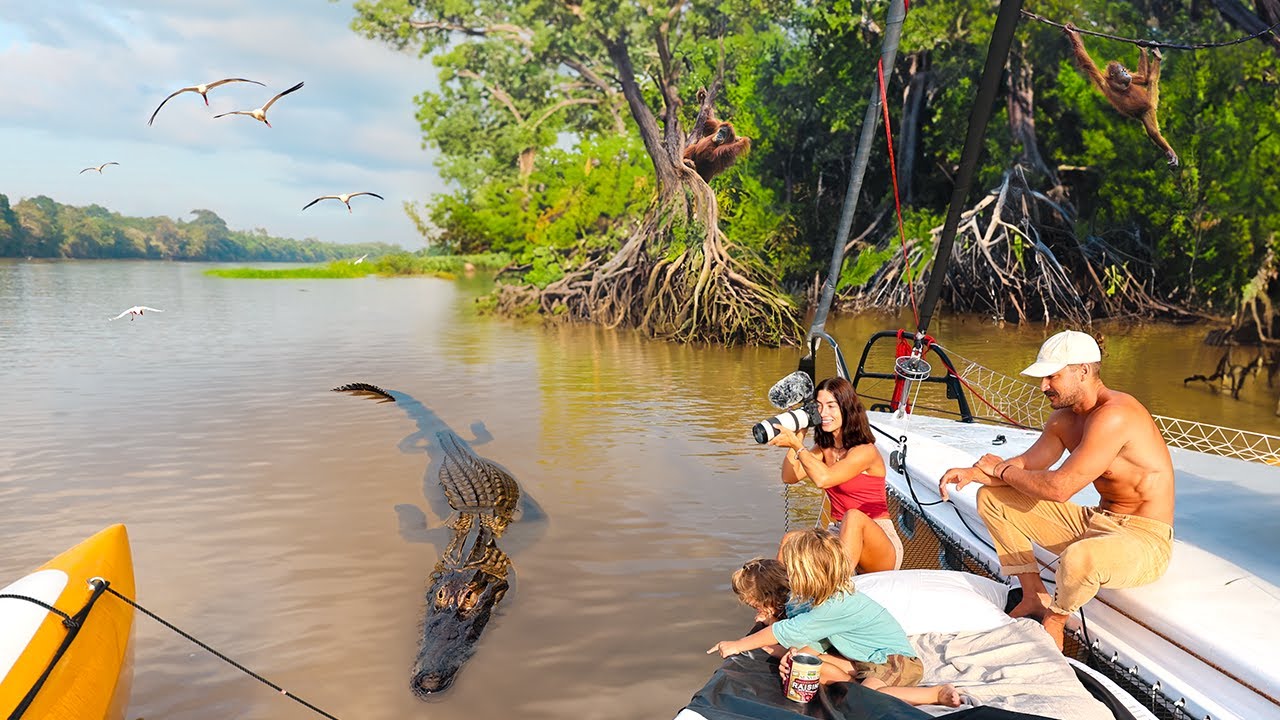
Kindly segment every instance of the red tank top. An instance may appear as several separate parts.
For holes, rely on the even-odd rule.
[[[837,523],[843,519],[848,510],[853,509],[859,510],[872,519],[887,517],[888,513],[885,478],[881,476],[876,476],[862,473],[844,483],[825,489],[831,508],[831,519]]]

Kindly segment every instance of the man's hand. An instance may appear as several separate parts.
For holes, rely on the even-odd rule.
[[[998,465],[1004,462],[1004,458],[988,453],[982,456],[973,466],[982,471],[987,475],[993,477],[997,476],[996,470]]]
[[[947,485],[952,484],[956,485],[956,490],[963,489],[967,484],[975,482],[982,485],[996,485],[1000,483],[987,472],[975,465],[971,467],[950,469],[943,474],[939,484],[939,492],[942,500],[949,500]],[[979,460],[979,464],[988,457],[995,456],[986,456]]]

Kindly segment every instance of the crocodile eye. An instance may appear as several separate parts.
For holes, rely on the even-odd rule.
[[[444,608],[447,604],[447,595],[443,587],[436,592],[435,603],[437,608]]]
[[[473,589],[467,591],[467,593],[463,601],[462,606],[465,609],[470,609],[475,606],[479,599],[479,594]]]

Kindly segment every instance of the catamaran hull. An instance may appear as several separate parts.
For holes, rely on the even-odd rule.
[[[96,599],[72,638],[61,617],[30,601],[18,599],[0,599],[0,717],[36,720],[120,720],[126,713],[131,675],[131,642],[134,608],[107,592]],[[129,598],[135,595],[132,559],[125,526],[117,524],[105,529],[49,561],[34,572],[0,590],[0,595],[22,595],[47,603],[73,617],[82,611],[94,593],[88,581],[100,577],[110,582],[110,587]]]

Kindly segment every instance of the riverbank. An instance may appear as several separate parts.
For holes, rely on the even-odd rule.
[[[425,256],[408,253],[394,253],[373,258],[346,259],[334,261],[321,265],[275,269],[253,267],[219,268],[206,270],[205,275],[234,279],[340,279],[364,277],[369,275],[410,276],[420,275],[451,278],[470,272],[498,270],[512,262],[510,256],[504,253],[490,253],[467,255]]]

